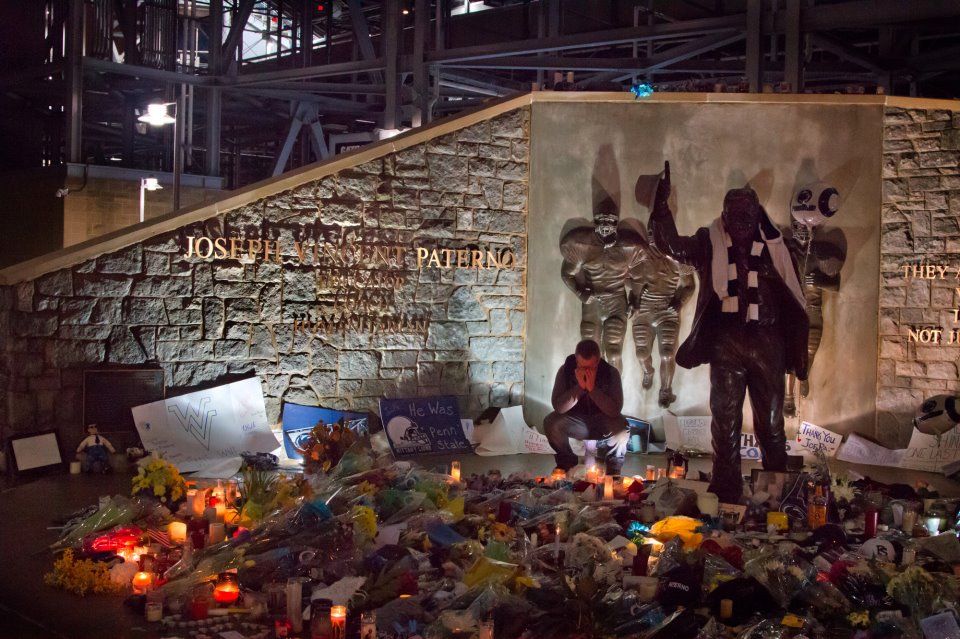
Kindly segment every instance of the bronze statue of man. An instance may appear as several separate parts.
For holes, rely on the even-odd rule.
[[[651,245],[647,249],[646,259],[637,262],[631,267],[627,285],[631,324],[636,353],[643,372],[642,387],[647,390],[652,387],[654,375],[652,352],[654,341],[658,341],[660,364],[659,368],[660,386],[658,402],[661,407],[667,408],[677,398],[671,388],[676,367],[675,358],[682,306],[693,293],[695,286],[692,267],[680,264]]]
[[[625,285],[629,269],[645,252],[646,241],[639,233],[619,223],[619,215],[612,202],[604,202],[594,214],[594,227],[580,226],[569,231],[560,241],[560,250],[563,257],[561,276],[565,284],[575,293],[582,303],[580,331],[582,340],[593,340],[600,344],[603,358],[619,371],[622,367],[621,355],[628,314]]]
[[[687,369],[709,363],[711,384],[710,401],[714,458],[711,489],[724,502],[738,502],[742,496],[740,447],[743,402],[749,390],[755,433],[763,455],[763,468],[779,472],[787,469],[783,412],[785,372],[794,372],[799,379],[806,379],[808,322],[796,268],[779,232],[760,205],[756,193],[750,188],[729,190],[724,199],[722,214],[708,227],[700,228],[693,236],[679,236],[668,202],[670,187],[669,163],[665,163],[649,224],[656,246],[674,258],[697,269],[700,284],[693,328],[677,353],[677,363]]]

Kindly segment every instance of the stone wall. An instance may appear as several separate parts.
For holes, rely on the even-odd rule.
[[[960,392],[958,373],[959,344],[949,342],[951,329],[960,327],[954,320],[953,309],[960,307],[960,297],[954,291],[960,284],[960,169],[960,113],[942,110],[887,108],[885,112],[881,268],[879,368],[878,388],[879,438],[888,445],[904,445],[912,428],[908,420],[926,397],[936,394]],[[903,267],[922,264],[948,266],[947,276],[930,279],[914,276],[911,267],[905,275]],[[923,328],[944,330],[940,340],[921,340],[918,334]]]
[[[458,395],[464,416],[474,416],[484,407],[521,403],[523,394],[529,109],[525,107],[312,182],[307,173],[301,186],[161,236],[3,290],[0,335],[5,337],[0,379],[5,391],[0,412],[4,432],[60,427],[66,447],[81,439],[82,370],[105,366],[154,366],[165,370],[167,387],[174,393],[254,373],[261,378],[270,420],[278,421],[281,401],[375,410],[378,398],[442,394]],[[330,271],[298,260],[292,244],[311,240],[410,247],[400,261],[385,270],[403,280],[397,289],[373,291],[388,296],[396,317],[421,321],[422,331],[353,330],[297,331],[293,322],[335,307],[338,290],[318,275]],[[280,260],[187,258],[187,246],[198,237],[273,239],[285,252]],[[417,263],[414,247],[511,251],[519,264],[514,268],[439,268]]]

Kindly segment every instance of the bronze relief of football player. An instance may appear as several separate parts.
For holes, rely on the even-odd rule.
[[[619,214],[614,203],[608,200],[599,205],[594,215],[594,226],[576,226],[560,239],[560,250],[563,257],[561,276],[566,286],[577,295],[582,304],[580,329],[581,339],[596,341],[601,347],[603,358],[618,370],[622,370],[622,350],[628,315],[625,286],[631,267],[635,268],[646,252],[646,239],[633,229],[620,223]]]

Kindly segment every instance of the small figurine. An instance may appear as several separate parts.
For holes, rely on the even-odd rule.
[[[76,451],[77,458],[81,458],[83,472],[89,473],[107,473],[111,471],[108,454],[116,452],[111,443],[104,437],[98,434],[98,427],[96,423],[86,425],[88,436],[82,440]],[[79,454],[86,452],[84,458]]]

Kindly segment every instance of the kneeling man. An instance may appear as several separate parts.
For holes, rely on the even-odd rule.
[[[554,411],[547,416],[544,422],[544,430],[550,444],[554,450],[557,466],[566,471],[578,464],[578,459],[570,447],[569,438],[580,440],[605,440],[606,451],[606,473],[611,476],[620,474],[626,451],[629,434],[626,421],[622,414],[623,396],[620,374],[616,369],[601,358],[599,345],[591,340],[583,340],[576,346],[575,353],[567,357],[557,373],[552,393],[552,404]]]

